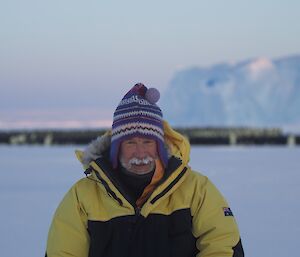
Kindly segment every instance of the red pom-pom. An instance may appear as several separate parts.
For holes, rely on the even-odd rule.
[[[147,90],[146,86],[145,85],[141,83],[138,83],[134,85],[130,91],[131,92],[137,94],[141,96],[144,96]]]

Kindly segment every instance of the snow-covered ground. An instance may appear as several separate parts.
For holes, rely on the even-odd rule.
[[[209,177],[218,187],[230,203],[240,228],[246,255],[250,257],[298,256],[298,239],[300,232],[300,223],[298,218],[300,211],[300,155],[300,148],[274,147],[193,147],[191,154],[191,166]],[[0,146],[0,201],[1,205],[0,216],[0,241],[1,257],[39,257],[44,255],[47,234],[51,219],[57,205],[70,186],[78,179],[84,175],[80,165],[74,157],[74,147],[46,147],[32,146],[16,147]]]

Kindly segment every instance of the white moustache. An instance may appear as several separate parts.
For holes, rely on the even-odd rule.
[[[139,165],[143,164],[146,165],[154,161],[154,159],[150,157],[146,157],[141,159],[137,158],[133,158],[129,160],[129,164],[132,165]]]

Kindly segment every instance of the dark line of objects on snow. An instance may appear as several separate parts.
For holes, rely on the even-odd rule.
[[[300,145],[300,134],[284,134],[279,128],[269,128],[265,129],[261,128],[220,128],[209,127],[205,128],[175,128],[175,130],[184,135],[189,141],[191,145],[282,145],[295,146]],[[104,134],[108,129],[97,129],[83,130],[75,129],[71,130],[47,129],[42,130],[22,130],[0,131],[0,144],[15,145],[86,145],[94,139]]]

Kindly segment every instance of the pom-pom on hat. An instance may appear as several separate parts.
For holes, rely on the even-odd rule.
[[[130,91],[125,95],[117,107],[114,113],[112,128],[111,146],[110,153],[110,158],[113,168],[117,168],[118,164],[118,160],[119,150],[121,142],[130,138],[137,136],[145,137],[156,140],[158,153],[160,158],[165,168],[167,166],[168,158],[167,151],[164,145],[164,135],[162,117],[162,111],[156,104],[160,97],[160,94],[158,90],[154,88],[148,88],[140,82],[132,87]]]

